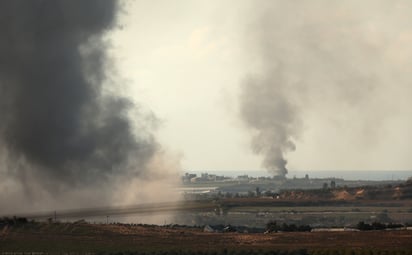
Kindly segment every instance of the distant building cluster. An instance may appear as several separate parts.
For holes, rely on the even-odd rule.
[[[183,183],[191,183],[210,182],[222,181],[227,180],[232,178],[229,177],[221,176],[213,174],[203,173],[202,172],[201,176],[197,176],[197,174],[187,173],[185,173],[185,174],[182,178]]]
[[[303,191],[306,190],[316,190],[315,195],[330,196],[345,200],[361,199],[365,199],[374,195],[374,191],[369,194],[362,189],[350,190],[350,187],[391,185],[400,183],[395,181],[383,181],[345,180],[341,178],[330,177],[328,178],[310,178],[308,174],[301,178],[294,177],[289,179],[282,176],[264,177],[255,177],[244,174],[235,177],[205,173],[199,175],[194,173],[185,173],[181,178],[183,186],[178,189],[181,193],[190,198],[195,198],[211,196],[226,197],[266,197],[296,199],[308,199],[313,197],[313,193]],[[395,190],[394,197],[399,198],[403,197],[400,191]]]
[[[276,177],[252,177],[246,174],[244,175],[240,175],[236,177],[232,177],[220,175],[205,173],[201,173],[200,177],[196,174],[192,173],[184,173],[186,174],[182,177],[182,181],[184,184],[195,183],[219,182],[251,182],[257,181],[272,180],[278,178]]]

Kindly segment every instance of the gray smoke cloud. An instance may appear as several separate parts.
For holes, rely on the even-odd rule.
[[[305,120],[310,118],[323,119],[325,123],[331,123],[341,130],[349,129],[356,146],[368,148],[380,140],[386,121],[406,102],[405,95],[410,93],[409,78],[406,71],[410,64],[409,60],[411,35],[410,31],[411,23],[407,16],[412,7],[409,1],[398,1],[394,4],[383,1],[366,1],[361,3],[350,1],[262,1],[250,3],[249,8],[250,19],[245,22],[245,54],[247,58],[248,77],[242,82],[240,100],[240,117],[252,134],[252,150],[263,157],[263,166],[275,175],[285,176],[287,172],[287,154],[295,149],[296,142],[301,139],[306,127]],[[328,136],[324,139],[334,139]]]
[[[244,122],[247,126],[253,129],[252,148],[255,153],[264,155],[262,166],[269,170],[269,172],[277,176],[285,176],[287,173],[285,152],[295,150],[295,145],[292,138],[298,133],[298,126],[299,119],[297,111],[292,103],[285,94],[286,92],[282,86],[281,73],[275,70],[268,77],[256,78],[250,78],[242,84],[241,96],[240,100],[241,104],[241,115]]]
[[[106,53],[108,43],[104,39],[105,34],[116,26],[116,19],[120,9],[120,2],[112,0],[31,0],[7,0],[0,2],[0,29],[2,36],[0,44],[0,144],[2,155],[1,162],[3,187],[21,185],[28,195],[51,193],[57,197],[69,189],[98,188],[94,193],[106,194],[112,181],[120,176],[125,179],[131,176],[144,176],[148,174],[147,165],[159,148],[156,141],[148,128],[143,128],[134,133],[128,115],[131,110],[138,114],[135,105],[128,99],[110,92],[115,91],[107,68],[111,65]],[[145,122],[138,125],[142,127],[149,126],[156,120],[147,116],[134,116]]]

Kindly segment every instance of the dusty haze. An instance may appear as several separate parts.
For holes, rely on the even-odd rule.
[[[151,184],[155,183],[156,190],[162,181],[174,175],[178,163],[165,164],[164,153],[151,131],[156,125],[157,118],[140,110],[140,106],[116,92],[115,68],[106,53],[110,43],[106,34],[117,26],[117,16],[121,14],[119,1],[107,0],[74,1],[68,0],[51,1],[36,0],[30,1],[1,1],[0,8],[2,39],[0,43],[0,126],[1,176],[0,200],[3,212],[15,209],[42,210],[57,208],[144,202],[157,202]],[[137,131],[130,120],[130,116],[139,122]]]
[[[382,170],[411,168],[410,146],[412,123],[411,91],[412,43],[412,4],[408,1],[248,1],[167,1],[128,1],[124,7],[113,1],[10,1],[0,2],[2,40],[0,44],[0,181],[0,199],[3,210],[22,205],[27,208],[65,206],[93,203],[104,204],[121,201],[156,200],[159,187],[166,187],[163,176],[175,176],[174,169],[179,168],[179,159],[169,158],[163,148],[172,148],[181,153],[184,170],[250,170],[267,168],[272,175],[285,175],[288,169],[295,171],[328,170]],[[128,82],[118,82],[116,71]]]

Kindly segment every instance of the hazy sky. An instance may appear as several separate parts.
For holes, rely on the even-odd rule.
[[[285,152],[289,170],[363,169],[411,169],[410,145],[412,125],[412,73],[412,20],[410,16],[412,5],[409,1],[166,1],[128,1],[120,21],[120,28],[110,35],[113,45],[111,52],[118,72],[124,82],[123,93],[129,95],[147,111],[151,110],[162,121],[157,132],[162,146],[180,156],[184,170],[243,170],[262,169],[262,155],[255,155],[249,144],[256,130],[245,125],[240,115],[242,86],[249,77],[269,79],[268,86],[275,86],[267,96],[281,89],[282,100],[295,110],[293,133],[285,133],[297,149]],[[280,99],[275,94],[274,101]]]

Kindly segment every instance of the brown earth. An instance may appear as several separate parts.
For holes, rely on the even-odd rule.
[[[24,251],[29,252],[37,251],[50,252],[85,251],[94,251],[145,250],[149,251],[164,250],[195,250],[209,251],[226,249],[247,250],[286,250],[307,249],[311,250],[322,249],[337,249],[341,248],[362,249],[403,250],[412,251],[412,231],[403,230],[393,231],[340,232],[314,232],[255,234],[245,233],[205,233],[201,229],[177,227],[173,228],[153,226],[111,225],[75,224],[57,224],[35,223],[35,226],[13,227],[8,226],[0,230],[0,252],[9,251]]]

